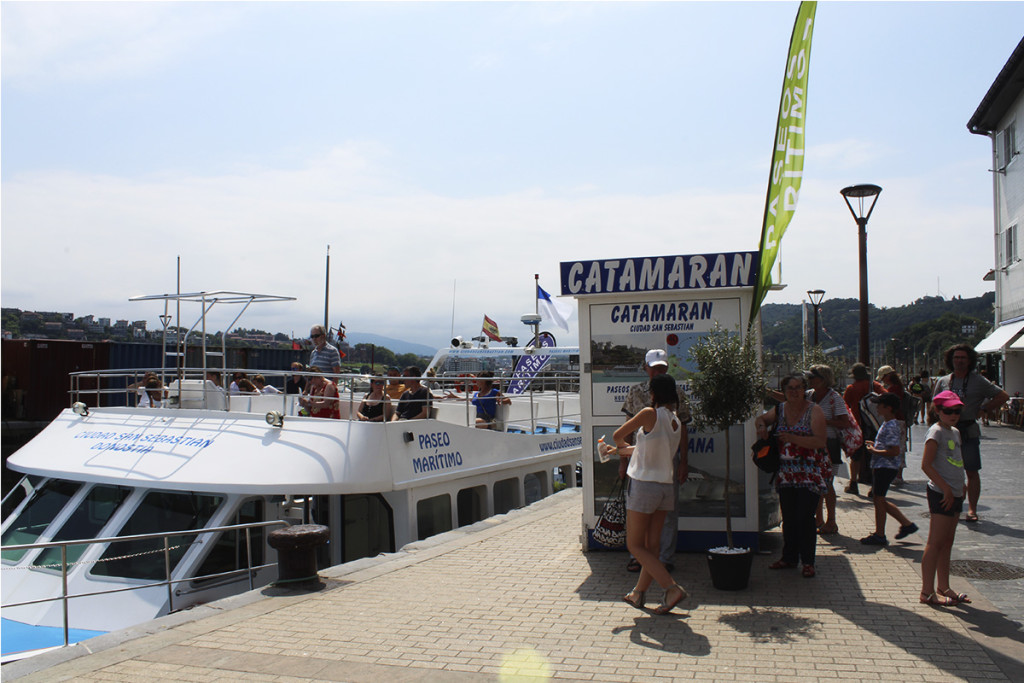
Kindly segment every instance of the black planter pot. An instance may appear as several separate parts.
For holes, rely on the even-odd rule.
[[[753,556],[753,552],[749,549],[742,553],[721,553],[708,550],[707,555],[708,565],[713,585],[718,590],[742,590],[748,587]]]

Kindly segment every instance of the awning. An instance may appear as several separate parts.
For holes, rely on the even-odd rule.
[[[1024,332],[1024,322],[1019,321],[1014,323],[1003,325],[995,329],[983,340],[975,346],[975,351],[980,354],[987,353],[995,353],[1000,351],[1009,344],[1017,340]]]

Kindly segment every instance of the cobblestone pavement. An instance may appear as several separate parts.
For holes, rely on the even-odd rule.
[[[821,540],[816,579],[803,579],[796,570],[770,571],[771,553],[755,556],[749,589],[732,593],[713,589],[702,554],[678,554],[675,575],[692,595],[670,617],[637,610],[620,601],[636,577],[625,572],[622,552],[580,552],[580,490],[566,491],[524,509],[412,545],[402,552],[324,570],[326,589],[311,594],[267,588],[2,668],[4,680],[159,681],[468,681],[557,679],[589,681],[803,681],[812,680],[989,681],[1024,680],[1024,639],[1016,622],[1022,616],[1019,581],[953,582],[976,598],[972,606],[936,608],[919,604],[919,561],[926,530],[922,514],[923,480],[911,457],[910,484],[896,495],[923,531],[881,550],[859,544],[873,524],[869,499],[840,494],[840,534]],[[992,429],[983,446],[984,462],[982,523],[958,533],[955,556],[1021,564],[1024,546],[1015,465],[1024,436],[1010,429]],[[764,534],[766,547],[778,546],[778,530]]]

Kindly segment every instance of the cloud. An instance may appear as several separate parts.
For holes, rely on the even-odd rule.
[[[4,3],[2,37],[3,80],[8,83],[15,82],[30,88],[34,81],[94,82],[140,76],[189,55],[195,47],[209,41],[238,21],[238,9],[232,9],[233,18],[215,4],[197,3],[185,9],[174,3],[125,2],[121,3],[83,3]]]

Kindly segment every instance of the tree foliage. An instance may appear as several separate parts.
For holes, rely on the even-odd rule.
[[[767,385],[759,360],[756,347],[752,344],[745,344],[741,333],[730,333],[716,324],[714,329],[695,343],[689,350],[690,358],[697,365],[697,374],[690,379],[690,394],[694,400],[694,422],[697,430],[725,431],[733,425],[744,422],[761,406],[767,389]]]
[[[905,306],[887,308],[869,307],[869,342],[889,359],[909,348],[911,354],[934,356],[955,342],[975,343],[983,338],[992,327],[994,292],[968,299],[957,297],[948,300],[935,296],[922,297]],[[822,301],[819,317],[820,325],[819,341],[822,347],[843,347],[844,351],[836,354],[852,362],[858,354],[860,317],[858,299],[849,298]],[[802,354],[802,323],[801,305],[796,304],[765,304],[761,310],[763,344],[766,354]],[[962,329],[964,325],[973,325],[977,331],[965,334]]]

